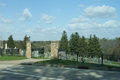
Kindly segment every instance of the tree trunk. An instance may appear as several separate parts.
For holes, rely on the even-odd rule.
[[[78,61],[78,51],[77,53],[77,63]]]

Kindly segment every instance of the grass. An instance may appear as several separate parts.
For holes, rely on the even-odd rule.
[[[32,57],[35,59],[50,59],[50,58],[38,57]]]
[[[74,61],[68,60],[63,60],[57,59],[59,60],[55,59],[57,60],[53,60],[39,61],[35,63],[40,64],[53,64],[66,65],[75,65],[82,66],[86,66],[99,67],[119,67],[115,65],[111,65],[107,64],[102,65],[95,63],[85,62],[87,63],[82,63],[78,62],[78,63]],[[119,64],[119,66],[120,66],[120,65]]]
[[[20,56],[1,56],[0,61],[5,61],[16,60],[27,59],[26,57]]]

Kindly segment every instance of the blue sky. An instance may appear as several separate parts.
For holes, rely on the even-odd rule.
[[[84,36],[87,38],[89,38],[90,34],[94,35],[94,34],[101,39],[102,38],[115,39],[116,37],[120,37],[120,11],[119,7],[120,0],[0,0],[0,33],[2,37],[3,40],[8,40],[8,38],[11,34],[12,35],[14,40],[23,40],[24,37],[27,33],[27,36],[31,36],[30,40],[33,41],[53,41],[60,40],[62,35],[63,30],[65,30],[67,32],[68,40],[70,39],[70,35],[73,33],[78,32],[80,36]]]

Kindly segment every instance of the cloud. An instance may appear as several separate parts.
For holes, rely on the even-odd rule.
[[[60,26],[49,28],[51,27],[44,29],[42,29],[41,26],[37,25],[34,26],[34,27],[25,31],[25,33],[30,34],[35,34],[33,33],[38,34],[44,35],[42,34],[47,35],[58,34],[62,32],[64,30],[60,28]]]
[[[32,18],[32,16],[28,8],[26,8],[25,10],[24,8],[22,15],[23,13],[23,17],[24,16],[27,18]]]
[[[58,9],[57,12],[60,12],[62,10]]]
[[[3,7],[7,5],[4,3],[0,5],[3,6]]]
[[[28,8],[25,8],[22,13],[24,17],[19,18],[19,21],[24,21],[28,19],[28,18],[32,18],[32,16]]]
[[[4,19],[0,20],[4,23],[6,23],[10,24],[14,23],[14,20]]]
[[[48,24],[53,24],[53,21],[51,20],[45,22]]]
[[[100,32],[114,32],[114,30],[120,30],[119,26],[120,28],[120,22],[114,20],[110,20],[104,23],[99,22],[95,20],[84,18],[83,16],[79,16],[79,18],[73,18],[70,22],[70,23],[66,25],[67,30],[70,31],[78,31],[79,29],[80,32],[86,30],[91,33],[92,33],[92,31],[97,33],[97,31]]]
[[[20,20],[18,21],[25,21],[27,19],[23,17],[22,17],[18,19]]]
[[[47,21],[45,22],[48,24],[52,24],[54,20],[55,20],[57,19],[53,16],[49,16],[45,14],[42,14],[41,20]]]
[[[120,22],[114,20],[110,20],[101,25],[101,27],[112,28],[119,28],[120,26]]]
[[[80,4],[79,7],[84,7],[84,5],[82,4]]]
[[[73,30],[82,30],[89,29],[94,30],[98,30],[111,31],[112,29],[112,31],[119,28],[120,26],[120,22],[114,20],[110,20],[104,23],[90,22],[92,23],[86,22],[88,23],[80,23],[68,24],[67,27],[68,29]]]
[[[38,21],[36,22],[39,24],[42,22]]]
[[[102,5],[104,6],[98,6],[96,7],[90,6],[85,9],[84,10],[83,15],[84,13],[84,16],[91,18],[97,17],[100,18],[115,18],[116,16],[116,9],[113,7]]]
[[[89,21],[89,19],[82,17],[84,16],[79,16],[79,18],[74,18],[69,22],[72,23],[84,23]]]

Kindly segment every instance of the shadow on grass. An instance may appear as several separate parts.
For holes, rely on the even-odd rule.
[[[52,60],[40,61],[39,61],[34,64],[52,64],[65,65],[72,65],[85,66],[98,67],[118,67],[114,65],[110,65],[104,64],[104,65],[93,63],[87,63],[89,62],[83,63],[74,61],[68,60],[54,59],[56,60]]]

